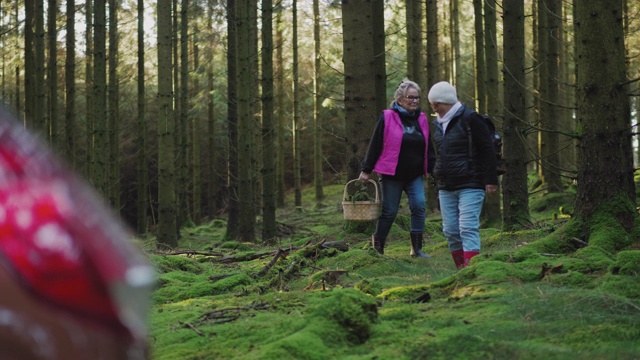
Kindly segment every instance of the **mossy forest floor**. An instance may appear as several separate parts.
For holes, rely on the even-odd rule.
[[[482,252],[467,269],[456,270],[443,238],[439,214],[428,214],[424,251],[434,256],[429,259],[411,258],[406,200],[392,230],[384,256],[378,255],[370,246],[371,223],[346,223],[341,212],[342,185],[325,186],[325,207],[316,207],[312,187],[303,191],[303,211],[297,212],[292,206],[278,211],[280,238],[277,245],[250,244],[224,241],[225,221],[219,218],[201,226],[182,229],[180,249],[162,253],[155,250],[154,239],[145,239],[145,245],[159,273],[150,316],[150,341],[152,358],[159,360],[196,359],[604,359],[640,359],[640,238],[631,239],[629,246],[615,251],[595,246],[585,246],[568,254],[542,252],[535,244],[567,222],[567,210],[574,200],[571,193],[531,199],[530,207],[537,223],[528,230],[510,233],[491,228],[481,230]]]

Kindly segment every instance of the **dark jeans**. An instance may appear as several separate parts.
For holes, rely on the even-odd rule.
[[[383,176],[381,181],[382,195],[382,209],[381,214],[377,222],[374,237],[381,240],[386,239],[390,231],[392,225],[397,215],[403,190],[407,195],[411,213],[411,232],[423,233],[424,230],[426,201],[423,177],[419,176],[410,181],[402,181],[392,180],[387,177]]]

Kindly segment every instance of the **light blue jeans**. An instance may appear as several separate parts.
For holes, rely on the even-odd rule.
[[[419,176],[409,182],[392,180],[383,176],[381,180],[382,195],[383,197],[381,215],[377,222],[374,237],[381,240],[385,240],[397,215],[403,190],[407,194],[411,215],[410,220],[411,232],[423,233],[425,225],[425,215],[426,201],[423,177]]]
[[[443,231],[451,252],[460,250],[469,251],[480,251],[480,237],[479,230],[481,213],[485,196],[485,189],[462,189],[453,191],[439,190],[439,200],[441,213],[443,221]]]

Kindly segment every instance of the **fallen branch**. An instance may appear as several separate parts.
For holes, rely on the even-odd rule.
[[[178,250],[170,252],[163,251],[159,250],[152,250],[148,252],[155,255],[187,255],[187,257],[190,257],[195,255],[210,256],[214,256],[221,257],[225,255],[221,253],[210,252],[206,252],[191,250]]]
[[[196,332],[199,336],[204,337],[205,335],[203,332],[198,329],[197,328],[197,327],[190,323],[181,323],[184,327],[189,328]]]
[[[279,249],[278,250],[272,260],[259,272],[252,277],[255,279],[264,276],[269,270],[277,261],[283,253],[283,250]]]

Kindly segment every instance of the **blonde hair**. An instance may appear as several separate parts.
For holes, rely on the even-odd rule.
[[[392,108],[394,103],[395,102],[396,102],[401,98],[406,95],[406,94],[409,89],[413,89],[417,90],[419,95],[420,95],[421,91],[420,87],[417,83],[406,78],[398,85],[398,86],[395,92],[394,97],[390,104],[390,108]]]

